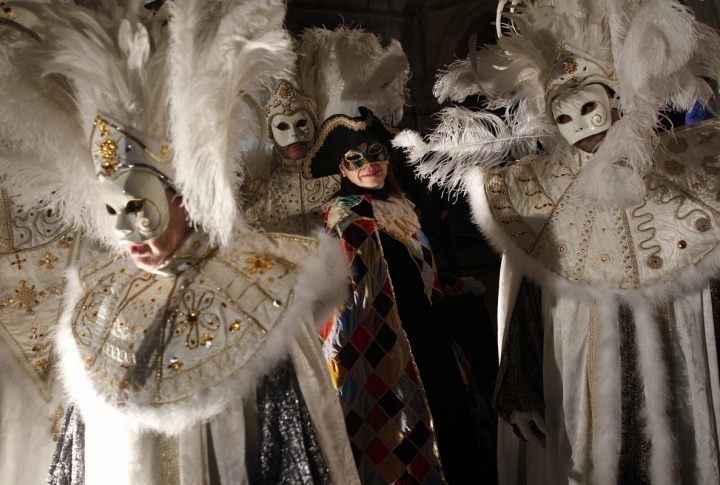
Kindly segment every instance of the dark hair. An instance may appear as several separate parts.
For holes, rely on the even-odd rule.
[[[332,195],[335,197],[345,197],[353,195],[358,195],[375,192],[366,188],[360,187],[351,182],[347,177],[341,177],[340,187],[338,191]],[[403,193],[393,173],[392,164],[388,162],[387,167],[387,174],[385,178],[385,183],[382,190],[383,192],[387,192],[387,197],[395,196],[396,197],[401,197]]]

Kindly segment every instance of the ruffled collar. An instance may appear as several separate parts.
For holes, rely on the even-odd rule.
[[[287,158],[283,157],[275,147],[274,151],[276,160],[280,167],[288,171],[293,172],[299,172],[302,166],[303,159],[298,160],[294,160]]]
[[[378,225],[382,230],[397,239],[405,239],[410,237],[420,229],[420,224],[417,215],[414,211],[415,205],[411,202],[402,194],[400,197],[392,196],[385,200],[372,199],[373,208],[373,212]]]

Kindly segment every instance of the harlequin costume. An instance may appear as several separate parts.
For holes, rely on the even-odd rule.
[[[711,424],[718,416],[717,354],[708,281],[719,269],[717,185],[714,170],[718,126],[711,122],[660,135],[655,132],[659,112],[667,106],[690,110],[696,99],[706,102],[711,91],[701,76],[715,77],[718,67],[716,52],[720,40],[715,32],[697,22],[687,9],[674,1],[614,2],[525,2],[498,16],[499,44],[485,47],[452,66],[438,81],[434,90],[440,99],[460,100],[476,92],[487,96],[490,108],[507,108],[505,117],[450,107],[427,143],[409,131],[395,140],[419,166],[420,175],[468,194],[476,223],[505,257],[499,316],[504,344],[494,403],[500,415],[511,424],[546,422],[546,449],[521,442],[504,428],[499,437],[500,483],[557,483],[714,483],[718,478],[717,432]],[[605,136],[594,153],[586,153],[575,144],[593,133]],[[670,48],[662,51],[658,39]]]
[[[332,241],[275,234],[249,233],[235,202],[244,153],[235,149],[259,136],[253,110],[270,79],[285,74],[291,58],[290,42],[282,27],[283,3],[258,1],[213,3],[192,1],[171,2],[153,16],[133,2],[89,7],[53,5],[29,6],[40,20],[34,32],[15,28],[2,42],[2,84],[10,95],[3,98],[0,131],[12,139],[35,139],[36,143],[0,156],[0,170],[8,183],[23,184],[25,200],[47,200],[64,206],[60,217],[69,227],[79,227],[107,247],[108,253],[69,273],[57,335],[60,373],[71,400],[50,471],[49,484],[109,483],[126,484],[344,483],[359,484],[343,423],[317,343],[317,326],[343,297],[346,278],[341,252]],[[180,207],[186,233],[165,260],[152,270],[140,270],[123,246],[161,240],[177,223],[172,211]]]
[[[433,306],[443,295],[429,243],[422,231],[412,203],[403,196],[390,195],[386,188],[336,199],[326,212],[325,219],[328,231],[340,238],[353,275],[352,296],[340,314],[322,335],[324,353],[345,414],[346,426],[361,479],[368,483],[456,483],[478,479],[481,457],[473,414],[476,403],[468,394],[448,329]],[[363,143],[376,142],[387,144],[397,130],[361,108],[361,117],[333,116],[324,123],[318,140],[306,159],[306,173],[313,178],[336,172],[345,152]]]

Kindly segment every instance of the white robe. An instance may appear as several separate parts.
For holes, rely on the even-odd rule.
[[[634,324],[638,379],[645,393],[641,411],[644,435],[650,443],[648,475],[652,485],[684,483],[720,483],[717,422],[720,415],[717,354],[708,281],[720,273],[720,183],[708,161],[715,160],[717,145],[705,142],[720,132],[718,120],[677,129],[673,134],[662,134],[654,166],[645,176],[646,198],[635,207],[591,207],[575,196],[573,185],[584,164],[591,163],[591,155],[579,153],[572,162],[533,157],[484,173],[477,169],[469,170],[465,177],[474,219],[494,246],[505,254],[500,291],[499,336],[505,336],[522,276],[539,285],[542,291],[543,354],[542,358],[545,417],[548,430],[546,451],[519,441],[505,422],[500,424],[498,452],[500,484],[579,484],[612,485],[617,481],[622,439],[622,419],[619,311],[621,304],[630,308]]]
[[[587,333],[590,312],[589,303],[566,297],[553,297],[544,291],[542,305],[545,321],[543,354],[545,414],[548,430],[546,450],[523,441],[514,434],[510,425],[500,420],[498,432],[498,469],[500,485],[589,484],[587,469],[589,417],[590,411],[587,364]],[[720,465],[718,461],[717,423],[720,418],[720,394],[717,358],[710,291],[705,289],[672,301],[672,341],[674,372],[670,379],[675,385],[671,387],[677,403],[674,416],[682,482],[701,484],[720,483]],[[501,351],[523,274],[507,258],[503,258],[500,281],[498,319],[499,325],[498,344]]]

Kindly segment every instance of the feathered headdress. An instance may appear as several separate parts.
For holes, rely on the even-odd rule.
[[[591,203],[606,206],[625,206],[638,202],[646,194],[642,178],[652,164],[656,144],[658,119],[664,109],[689,110],[697,100],[706,104],[712,92],[702,77],[717,79],[720,74],[720,38],[712,29],[696,21],[689,9],[674,0],[527,0],[513,6],[511,12],[505,13],[507,33],[498,39],[498,43],[470,53],[468,59],[453,63],[436,83],[434,93],[441,102],[448,100],[459,102],[471,95],[485,95],[488,108],[506,110],[503,118],[451,108],[441,113],[442,123],[426,143],[413,133],[403,133],[396,140],[396,144],[410,150],[411,161],[421,162],[418,172],[453,189],[462,189],[463,168],[479,165],[489,168],[510,156],[517,157],[539,153],[538,140],[542,146],[541,152],[561,160],[571,156],[571,147],[561,136],[548,111],[548,102],[563,89],[594,83],[604,84],[616,92],[615,103],[622,116],[608,131],[606,138],[591,161],[578,176],[575,193]]]
[[[122,146],[117,146],[113,156],[89,142],[99,119],[105,130],[120,140],[132,140],[143,148],[141,156],[181,194],[191,223],[201,226],[218,245],[229,243],[234,232],[245,228],[235,197],[242,171],[242,143],[257,138],[264,121],[259,104],[261,93],[272,86],[272,79],[286,73],[293,60],[290,41],[282,26],[284,7],[282,0],[257,0],[218,2],[210,0],[176,0],[168,3],[156,16],[144,10],[138,0],[119,2],[100,0],[90,8],[74,5],[24,4],[41,22],[34,27],[38,37],[0,24],[0,86],[4,94],[0,101],[0,138],[11,141],[0,148],[0,171],[9,182],[23,187],[23,200],[34,203],[40,200],[63,202],[66,222],[83,227],[88,233],[111,247],[115,241],[102,201],[97,173],[122,169],[128,155]]]
[[[312,28],[304,31],[297,47],[298,65],[298,86],[300,91],[314,99],[316,103],[320,122],[335,114],[356,116],[360,106],[366,107],[382,120],[393,125],[397,125],[402,117],[406,96],[405,86],[410,75],[409,62],[399,42],[393,39],[387,47],[382,47],[378,38],[373,34],[360,29],[341,26],[334,31],[322,28]]]

